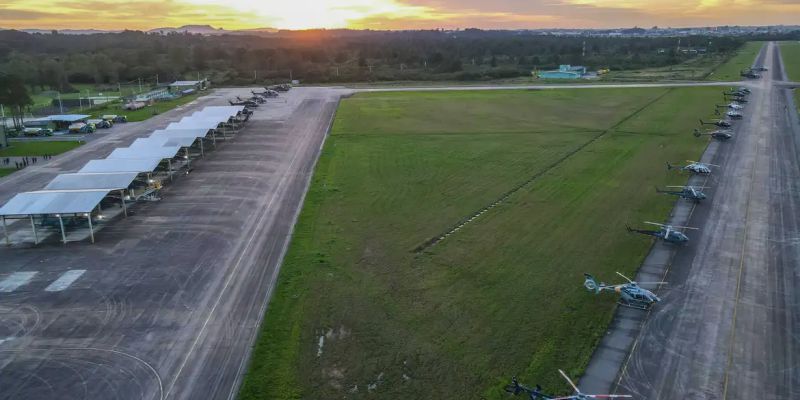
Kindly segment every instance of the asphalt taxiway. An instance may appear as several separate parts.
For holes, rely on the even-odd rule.
[[[193,164],[193,172],[165,188],[162,201],[137,205],[132,216],[106,225],[97,235],[98,243],[70,242],[65,247],[53,240],[32,248],[21,246],[0,249],[0,399],[232,399],[277,275],[282,257],[320,149],[341,95],[332,89],[297,88],[258,110],[241,133]],[[224,104],[230,96],[245,89],[221,89],[193,104],[149,120],[147,124],[129,124],[119,131],[62,156],[48,165],[31,167],[0,182],[0,200],[20,191],[40,189],[55,173],[76,171],[86,160],[105,156],[111,149],[144,135],[202,106]]]
[[[786,81],[778,46],[770,42],[762,50],[755,64],[770,66],[770,71],[753,86],[743,121],[736,123],[735,138],[728,142],[711,144],[703,160],[720,166],[707,181],[711,199],[696,207],[677,206],[672,219],[700,229],[689,234],[693,241],[687,246],[678,248],[660,243],[655,244],[637,279],[669,281],[658,292],[662,299],[650,313],[620,309],[581,381],[582,389],[595,392],[612,391],[646,399],[800,399],[800,256],[800,130],[790,90],[773,82]]]

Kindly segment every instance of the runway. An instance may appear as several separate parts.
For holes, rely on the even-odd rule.
[[[777,44],[770,43],[763,48],[756,64],[771,67],[753,88],[743,121],[739,122],[732,142],[711,144],[704,159],[721,166],[707,182],[712,199],[686,212],[686,206],[677,206],[672,219],[700,229],[689,234],[693,241],[683,249],[659,243],[653,249],[636,280],[660,280],[663,276],[669,283],[658,292],[662,300],[651,313],[620,310],[595,355],[581,384],[595,391],[611,390],[645,399],[800,399],[800,263],[800,200],[798,146],[800,131],[790,91],[773,83],[786,80]]]
[[[233,399],[272,288],[316,159],[341,94],[331,89],[298,88],[255,113],[245,129],[234,140],[224,143],[194,164],[194,171],[166,188],[161,202],[136,205],[133,217],[112,222],[97,234],[98,243],[70,242],[65,247],[53,240],[34,248],[18,247],[0,249],[0,399]],[[244,89],[223,89],[191,106],[150,120],[147,129],[130,124],[130,131],[121,131],[64,155],[53,165],[32,167],[0,183],[3,199],[17,191],[39,189],[51,174],[78,169],[86,159],[105,156],[113,147],[167,124],[202,105],[223,104],[229,96]]]

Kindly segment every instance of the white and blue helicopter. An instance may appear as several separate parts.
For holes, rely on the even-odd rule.
[[[666,165],[668,170],[677,169],[681,171],[686,171],[690,172],[694,174],[702,175],[706,175],[711,174],[711,167],[720,167],[715,164],[705,163],[687,160],[688,164],[684,166],[673,165],[667,161]]]
[[[598,283],[592,275],[585,273],[584,287],[588,290],[597,294],[606,291],[612,291],[619,294],[618,304],[625,306],[644,310],[648,310],[655,303],[662,300],[652,292],[641,287],[638,285],[661,285],[668,282],[643,282],[639,283],[632,280],[617,271],[616,273],[629,282],[628,283],[609,285],[603,282]]]

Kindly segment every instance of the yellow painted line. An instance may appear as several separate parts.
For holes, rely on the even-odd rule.
[[[652,307],[647,310],[647,314],[640,325],[638,334],[624,363],[620,372],[619,377],[612,392],[615,394],[625,376],[627,369],[627,367],[637,347],[639,341],[643,333],[643,326],[648,320],[652,312]],[[671,260],[667,265],[666,269],[662,277],[661,282],[665,281],[670,271],[672,265]],[[696,208],[699,203],[694,203],[686,219],[686,224],[690,221]],[[711,175],[705,177],[702,186],[706,186],[707,183]],[[672,255],[670,259],[674,258],[675,250],[673,250]],[[657,292],[660,291],[660,286],[654,290]]]
[[[751,174],[750,190],[748,190],[748,195],[746,203],[746,209],[744,225],[744,234],[740,254],[740,261],[739,270],[737,274],[737,281],[734,306],[728,351],[727,363],[725,369],[723,393],[723,400],[727,398],[727,394],[730,368],[732,364],[733,349],[735,338],[735,330],[737,318],[738,305],[740,294],[741,280],[744,264],[744,255],[746,247],[749,229],[749,216],[753,185],[755,180],[755,174],[760,153],[757,148]]]

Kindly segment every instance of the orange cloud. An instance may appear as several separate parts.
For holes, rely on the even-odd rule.
[[[782,24],[797,24],[795,16],[800,15],[800,4],[795,0],[499,0],[489,2],[482,0],[191,0],[0,0],[0,27],[4,28],[141,29],[192,24],[207,24],[228,29],[271,27],[292,29],[321,28],[415,29],[480,27],[485,28],[509,28],[582,27],[593,28],[634,26],[686,26],[732,24],[755,25]]]

